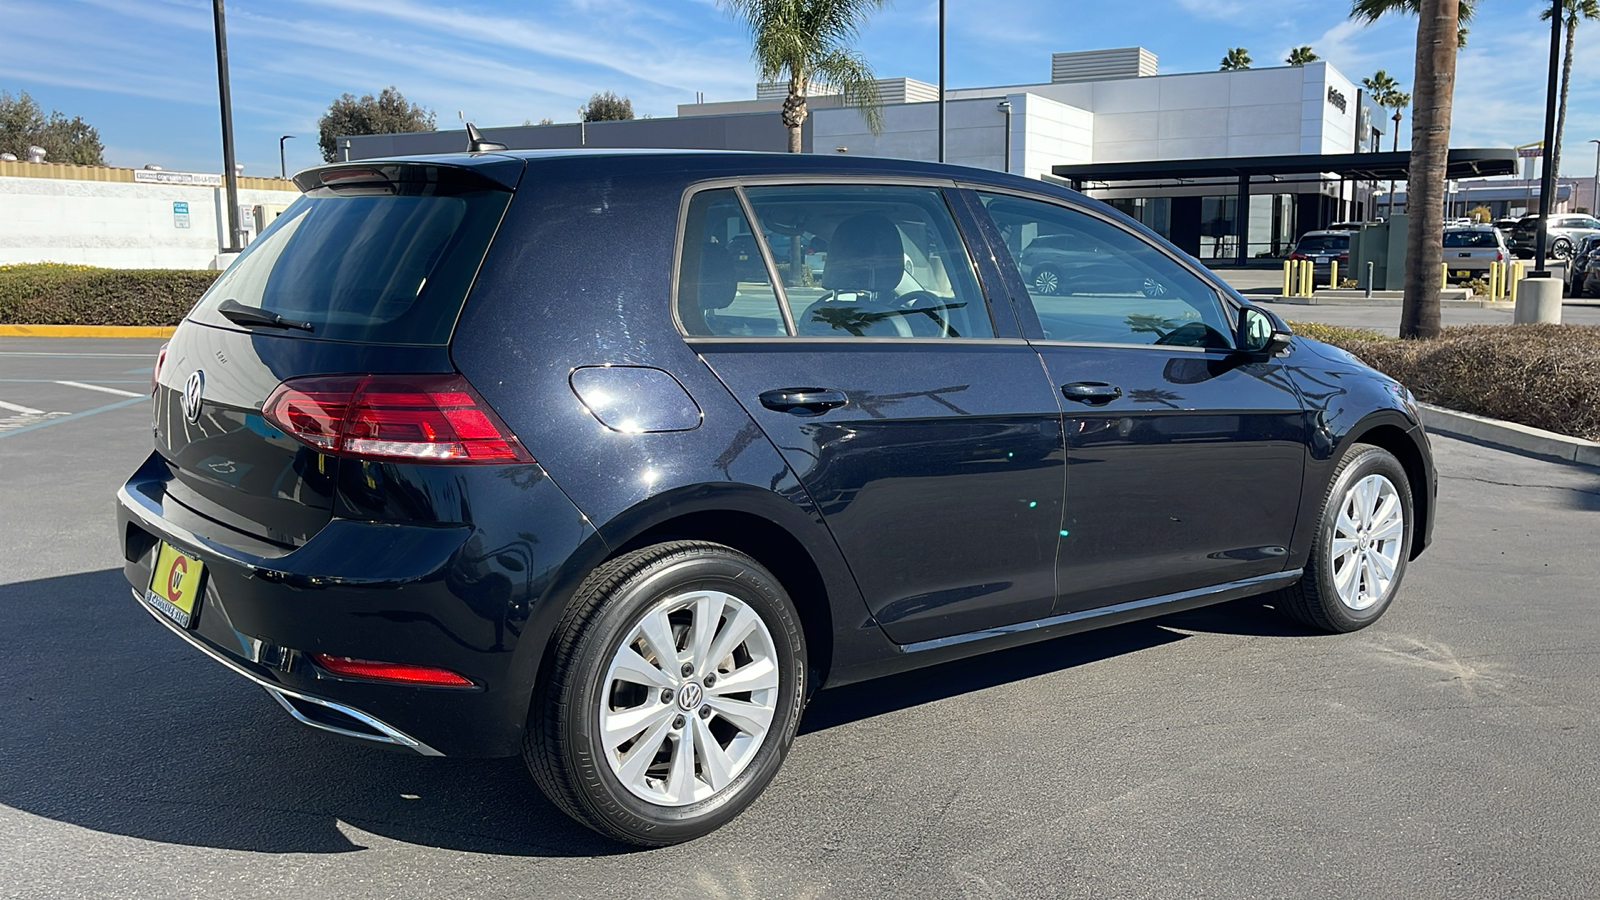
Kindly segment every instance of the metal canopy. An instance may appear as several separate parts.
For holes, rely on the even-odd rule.
[[[1214,178],[1247,178],[1261,176],[1327,173],[1356,180],[1406,180],[1410,158],[1410,151],[1335,154],[1300,154],[1246,157],[1226,157],[1110,163],[1058,165],[1052,167],[1052,175],[1070,181],[1075,189],[1081,189],[1085,183]],[[1446,178],[1452,179],[1517,173],[1518,156],[1513,149],[1467,148],[1449,150]]]

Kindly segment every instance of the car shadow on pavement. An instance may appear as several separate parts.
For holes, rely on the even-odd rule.
[[[0,586],[0,804],[22,812],[94,830],[159,842],[269,853],[341,853],[394,841],[469,852],[546,857],[609,855],[631,851],[573,823],[544,798],[518,760],[428,759],[352,743],[294,724],[265,693],[169,635],[131,599],[120,570],[106,570]],[[1255,621],[1256,612],[1275,613],[1256,606],[1233,604],[1049,641],[819,693],[802,721],[802,732],[815,732],[931,701],[1050,673],[1187,639],[1163,623],[1192,631],[1300,634],[1295,630],[1270,631]]]

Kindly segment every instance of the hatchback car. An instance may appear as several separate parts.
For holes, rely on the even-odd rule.
[[[134,598],[168,632],[264,689],[297,721],[348,738],[428,756],[523,756],[538,785],[572,818],[620,841],[659,846],[704,835],[744,810],[774,777],[814,691],[1036,640],[1258,594],[1312,629],[1345,633],[1373,623],[1393,602],[1407,566],[1430,542],[1436,487],[1429,446],[1408,391],[1347,353],[1297,335],[1140,224],[1068,189],[989,171],[885,159],[691,152],[482,152],[335,164],[298,173],[302,195],[235,260],[177,329],[154,371],[154,450],[119,492],[120,539]],[[1018,262],[1041,240],[1080,253],[1094,272],[1040,292]],[[821,275],[789,265],[792,256],[826,245]],[[762,266],[753,272],[733,257],[752,242]]]
[[[1504,263],[1512,256],[1499,231],[1490,225],[1471,225],[1459,227],[1447,227],[1442,234],[1443,259],[1450,278],[1465,279],[1486,277],[1490,270],[1490,263]]]
[[[1300,237],[1291,251],[1288,258],[1292,260],[1310,260],[1313,264],[1314,275],[1331,275],[1331,263],[1336,261],[1342,264],[1348,264],[1350,245],[1350,233],[1344,231],[1322,230],[1308,232]]]

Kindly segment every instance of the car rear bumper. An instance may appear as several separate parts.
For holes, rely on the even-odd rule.
[[[532,479],[518,512],[544,507],[551,522],[519,521],[525,541],[499,539],[472,525],[408,525],[335,519],[300,547],[286,548],[226,530],[184,509],[163,493],[170,472],[156,454],[117,492],[125,574],[137,601],[185,641],[268,691],[298,721],[326,732],[427,755],[504,756],[518,752],[538,662],[548,636],[548,616],[531,615],[557,566],[571,554],[582,535],[564,522],[581,518],[547,477]],[[161,542],[202,561],[204,574],[194,626],[184,629],[145,601]],[[311,657],[315,654],[442,668],[471,680],[467,687],[421,686],[339,676],[322,669]],[[524,580],[520,586],[506,576],[511,567]]]

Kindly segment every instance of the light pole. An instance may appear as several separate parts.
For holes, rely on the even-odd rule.
[[[1392,117],[1394,122],[1393,151],[1398,152],[1399,129],[1402,118],[1402,111],[1397,107]],[[1387,208],[1386,221],[1392,220],[1394,203],[1395,179],[1391,178],[1389,184],[1389,189],[1387,197]]]
[[[1552,24],[1546,100],[1544,139],[1542,150],[1542,166],[1541,191],[1539,201],[1539,221],[1536,232],[1535,269],[1529,277],[1547,278],[1551,276],[1546,267],[1547,234],[1555,184],[1555,173],[1550,170],[1551,156],[1555,140],[1555,128],[1557,80],[1563,31],[1563,0],[1552,0],[1551,12]]]
[[[1010,174],[1011,150],[1012,110],[1012,103],[1008,100],[1002,100],[997,105],[997,109],[1005,114],[1004,150],[1004,171]]]
[[[938,99],[937,148],[938,160],[941,164],[946,161],[946,101],[945,97],[946,85],[945,26],[946,22],[945,9],[945,0],[939,0],[938,11],[938,87],[939,95]]]
[[[241,232],[238,220],[238,199],[232,124],[231,107],[223,0],[213,0],[214,26],[218,71],[224,165],[224,177],[226,189],[228,233],[228,245],[223,252],[237,253],[241,250]]]
[[[295,135],[285,135],[280,137],[280,177],[286,179],[286,166],[284,148],[284,142],[288,139],[296,139]]]
[[[1600,140],[1592,139],[1588,142],[1597,144],[1595,177],[1592,186],[1593,192],[1589,215],[1594,216],[1600,216]]]

